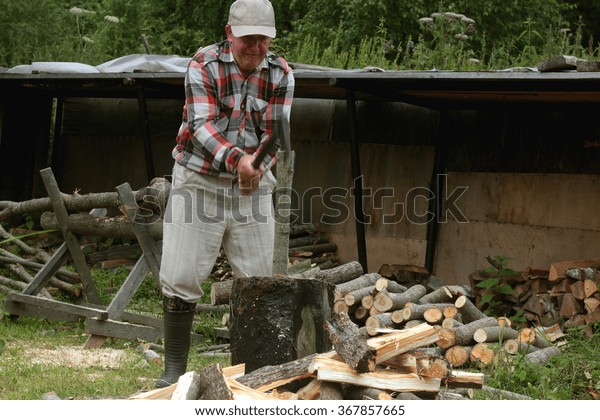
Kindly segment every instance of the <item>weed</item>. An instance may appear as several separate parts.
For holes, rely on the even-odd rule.
[[[495,315],[498,308],[501,303],[502,299],[498,299],[499,296],[513,296],[514,290],[510,284],[504,279],[520,275],[515,271],[507,267],[510,258],[497,255],[494,259],[488,258],[490,265],[483,270],[489,276],[484,280],[480,281],[475,285],[482,290],[482,297],[478,304],[487,315]]]

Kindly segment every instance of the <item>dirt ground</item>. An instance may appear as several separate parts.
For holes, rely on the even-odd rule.
[[[81,346],[63,346],[55,349],[35,348],[28,348],[24,350],[23,358],[33,364],[38,364],[46,366],[67,366],[79,368],[86,368],[91,367],[115,369],[119,368],[121,364],[133,360],[133,356],[123,350],[103,348],[97,349],[85,349]]]

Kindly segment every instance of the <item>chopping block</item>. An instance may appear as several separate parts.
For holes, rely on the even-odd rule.
[[[295,360],[314,353],[321,353],[331,350],[331,345],[327,331],[323,327],[325,321],[331,318],[335,285],[326,281],[315,279],[300,279],[281,276],[276,277],[242,277],[234,279],[230,303],[230,343],[232,364],[245,363],[246,374],[267,365],[276,365]]]

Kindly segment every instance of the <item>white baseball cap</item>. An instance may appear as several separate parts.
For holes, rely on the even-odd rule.
[[[276,33],[274,11],[271,3],[267,0],[236,0],[230,8],[228,23],[231,27],[234,37],[241,37],[249,35],[262,35],[275,39]]]

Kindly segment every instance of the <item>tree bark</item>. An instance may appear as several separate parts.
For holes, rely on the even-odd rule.
[[[68,230],[76,235],[85,236],[98,236],[108,238],[137,239],[133,228],[126,216],[120,215],[112,217],[96,217],[87,213],[74,213],[68,215]],[[59,229],[58,222],[56,216],[53,212],[44,212],[40,218],[40,223],[43,229],[50,230],[55,230]],[[163,219],[157,218],[154,222],[145,224],[151,237],[155,239],[162,239],[163,227]]]
[[[369,286],[373,286],[376,282],[381,276],[376,273],[368,273],[361,276],[352,280],[344,282],[335,286],[334,300],[343,300],[346,294],[352,291],[360,289]]]
[[[488,316],[478,309],[475,305],[467,296],[463,295],[458,297],[455,302],[456,307],[462,315],[463,319],[465,323],[469,323],[476,320],[481,319],[488,317]]]
[[[384,290],[377,294],[374,299],[374,307],[380,311],[383,312],[391,311],[403,308],[406,303],[411,302],[416,302],[427,293],[426,288],[419,284],[411,287],[403,293],[390,293]]]
[[[69,213],[87,212],[96,208],[117,208],[122,204],[118,195],[116,192],[104,192],[102,193],[93,193],[82,195],[74,194],[72,195],[61,193],[62,199],[66,208]],[[156,178],[151,181],[150,185],[134,193],[136,201],[146,207],[157,207],[164,210],[170,189],[170,183],[163,178]],[[0,201],[0,221],[12,216],[30,213],[38,213],[51,210],[53,208],[49,197],[44,197],[21,202],[4,201]]]
[[[513,339],[518,337],[519,332],[509,327],[495,326],[491,327],[487,327],[481,328],[475,331],[474,335],[474,339],[477,343],[490,342],[506,341],[508,339]]]
[[[331,342],[336,351],[350,367],[359,373],[373,372],[376,366],[375,361],[376,351],[368,345],[366,339],[359,334],[358,330],[358,326],[351,321],[346,313],[341,313],[332,315],[332,322],[326,321],[324,327],[329,333]]]

